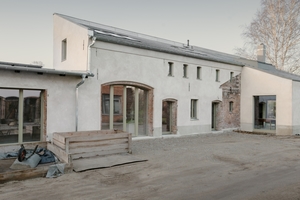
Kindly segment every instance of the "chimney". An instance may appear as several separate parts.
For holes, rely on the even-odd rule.
[[[266,61],[266,48],[264,44],[262,43],[258,46],[257,51],[257,61],[265,63]]]

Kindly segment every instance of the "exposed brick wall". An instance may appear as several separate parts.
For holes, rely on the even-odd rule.
[[[217,108],[216,117],[216,130],[219,130],[231,128],[236,128],[240,127],[240,93],[241,75],[239,74],[228,81],[221,85],[220,87],[222,90],[222,102],[220,102]],[[233,108],[231,112],[229,109],[230,102],[231,102],[233,102]]]

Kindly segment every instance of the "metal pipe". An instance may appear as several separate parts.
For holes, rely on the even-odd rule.
[[[96,37],[92,37],[92,42],[88,47],[88,58],[87,71],[90,71],[91,59],[91,48],[94,44],[96,40]]]
[[[79,86],[81,86],[85,81],[86,76],[84,75],[82,75],[82,79],[81,82],[80,82],[76,85],[76,89],[75,93],[76,91],[75,106],[75,119],[76,117],[75,122],[76,126],[75,129],[76,133],[78,130],[78,90]]]

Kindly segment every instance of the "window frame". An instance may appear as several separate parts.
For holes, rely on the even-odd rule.
[[[175,76],[173,74],[174,69],[173,71],[173,62],[168,62],[169,69],[168,74],[168,76],[173,76],[171,77]]]
[[[220,70],[218,69],[216,69],[216,75],[215,79],[216,77],[216,82],[220,82]]]
[[[235,102],[231,101],[229,103],[229,112],[233,112],[233,103]]]
[[[17,134],[18,138],[17,141],[10,142],[6,143],[1,143],[0,146],[3,145],[7,145],[18,144],[27,143],[40,142],[44,141],[44,133],[43,135],[45,128],[45,115],[44,117],[45,111],[45,96],[46,90],[40,89],[15,88],[10,88],[0,87],[0,89],[7,90],[14,90],[18,92],[18,102],[17,119],[17,130]],[[39,119],[35,119],[34,121],[25,121],[26,117],[25,118],[25,114],[29,114],[27,109],[32,106],[27,102],[31,100],[29,99],[34,99],[34,98],[39,99],[39,110],[35,110],[35,112],[33,113],[39,112]],[[32,138],[28,141],[24,140],[24,135],[26,127],[30,128],[30,127],[34,130],[33,128],[38,126],[36,125],[39,125],[39,135],[38,140],[36,140]],[[30,96],[26,97],[23,95],[29,91],[39,91],[40,93],[38,98],[34,96]],[[30,107],[26,107],[27,104]],[[30,133],[34,135],[34,132]],[[7,124],[10,125],[11,123]],[[0,110],[1,112],[1,107]]]
[[[230,81],[232,81],[234,76],[234,72],[230,72]]]
[[[62,62],[66,60],[67,58],[67,39],[66,37],[63,41],[62,39],[61,46],[61,60]]]
[[[198,103],[198,99],[191,99],[190,104],[191,102],[190,109],[190,118],[193,120],[197,120],[198,118],[197,111]]]
[[[196,71],[197,75],[197,79],[200,80],[202,79],[202,72],[201,74],[202,70],[202,67],[199,66],[198,65],[196,70],[198,71]]]
[[[102,114],[105,115],[109,115],[110,113],[110,104],[109,106],[110,100],[110,95],[108,94],[102,94]],[[114,111],[114,115],[121,115],[122,113],[121,96],[119,95],[114,95],[114,107],[113,105]],[[116,112],[116,108],[117,106],[116,101],[118,104],[119,108],[119,112]],[[108,101],[108,108],[106,108],[106,105],[105,105]]]
[[[183,78],[188,78],[188,65],[187,64],[183,64]]]

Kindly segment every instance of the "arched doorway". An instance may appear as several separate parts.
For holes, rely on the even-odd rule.
[[[110,129],[116,129],[126,131],[132,133],[133,136],[153,136],[153,88],[149,86],[143,84],[132,82],[112,82],[101,85],[101,130]]]

